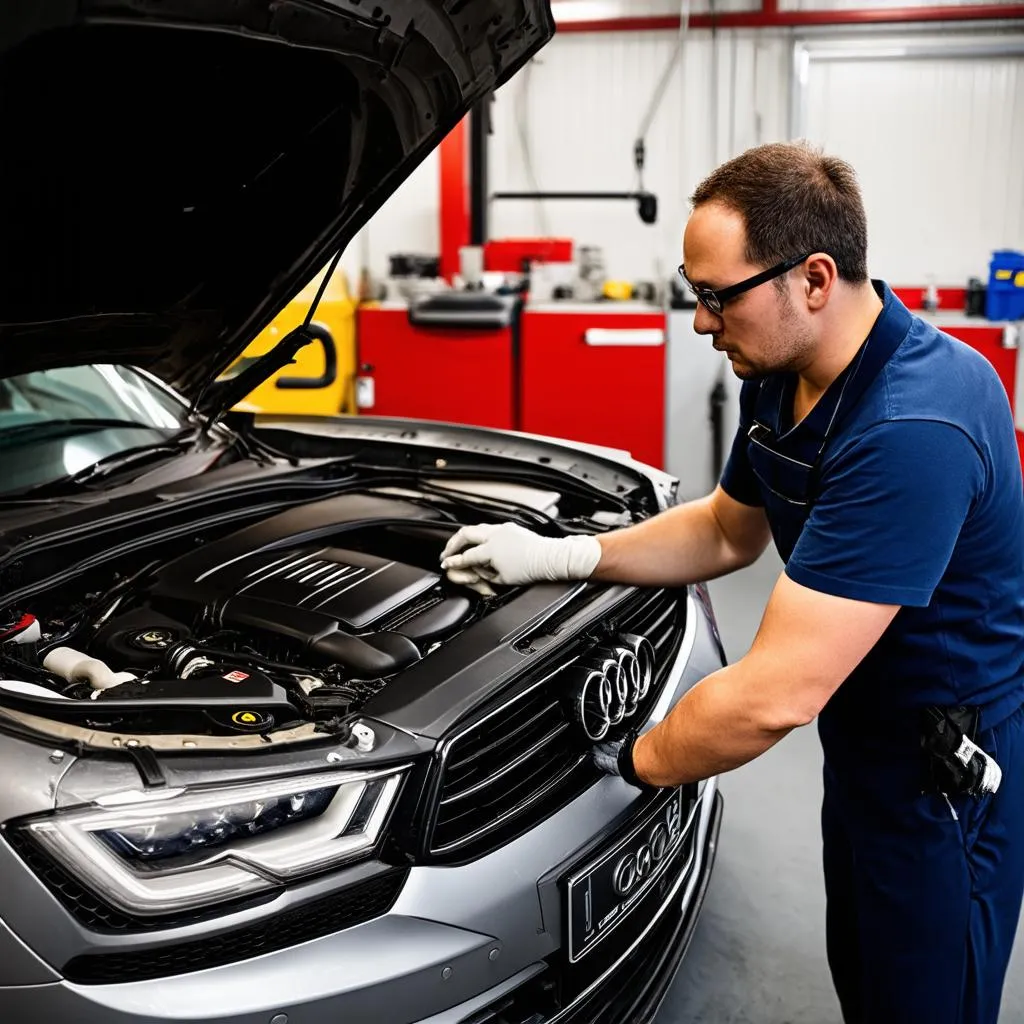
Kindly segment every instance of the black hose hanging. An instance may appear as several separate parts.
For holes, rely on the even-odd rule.
[[[709,394],[709,420],[711,427],[712,461],[712,474],[711,487],[716,486],[721,476],[724,465],[724,409],[727,399],[727,394],[724,382],[724,367],[722,367]]]

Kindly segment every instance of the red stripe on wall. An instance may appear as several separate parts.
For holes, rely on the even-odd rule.
[[[687,25],[693,29],[722,28],[770,28],[809,25],[848,25],[882,23],[893,24],[947,21],[951,22],[1024,19],[1024,5],[977,4],[924,7],[899,7],[840,10],[779,10],[771,0],[766,0],[764,8],[715,14],[699,14],[691,16]],[[558,32],[679,30],[679,16],[655,15],[557,22]]]

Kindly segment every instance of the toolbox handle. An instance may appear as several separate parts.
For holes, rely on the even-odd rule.
[[[331,386],[337,380],[338,365],[337,350],[333,337],[327,328],[317,323],[310,323],[307,329],[309,333],[324,349],[325,365],[324,374],[320,377],[309,377],[287,376],[279,377],[276,382],[276,388],[286,390],[295,390],[304,389],[315,390]]]
[[[587,328],[584,334],[585,344],[593,346],[611,346],[650,347],[663,345],[665,340],[665,331],[660,328]]]
[[[488,329],[501,329],[509,326],[509,318],[503,314],[463,313],[439,312],[415,310],[410,309],[408,316],[410,324],[417,326],[434,326],[444,328]]]
[[[487,293],[436,293],[410,305],[408,311],[408,320],[412,326],[435,326],[445,328],[487,329],[501,329],[510,326],[516,316],[516,304]]]

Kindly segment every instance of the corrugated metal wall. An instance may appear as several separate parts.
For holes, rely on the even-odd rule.
[[[871,272],[896,282],[962,284],[972,274],[984,278],[993,248],[1024,248],[1024,55],[1013,57],[812,61],[808,72],[806,136],[850,161],[858,170],[869,214]]]
[[[984,275],[989,250],[1001,246],[1024,247],[1024,57],[810,62],[804,124],[807,136],[851,159],[861,172],[870,217],[872,272],[900,283],[923,283],[929,273],[940,283],[960,283],[970,274]],[[491,237],[540,233],[568,236],[604,248],[608,274],[633,279],[665,279],[679,262],[680,238],[691,188],[718,163],[758,142],[787,138],[790,127],[790,79],[795,31],[691,31],[648,138],[644,186],[659,195],[658,224],[643,225],[631,203],[499,202],[491,206]],[[631,150],[642,116],[677,41],[673,31],[561,34],[495,98],[490,156],[492,190],[629,190],[637,184]],[[387,253],[400,250],[437,252],[438,158],[431,156],[346,253],[345,265],[354,272],[366,251],[374,273],[384,273]],[[875,46],[895,37],[872,35]]]

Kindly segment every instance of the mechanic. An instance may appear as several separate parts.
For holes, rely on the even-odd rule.
[[[822,818],[828,960],[846,1024],[995,1024],[1024,889],[1024,494],[1009,399],[987,360],[910,313],[885,283],[868,278],[866,217],[854,170],[804,144],[773,144],[752,149],[714,171],[696,190],[683,241],[683,276],[699,300],[694,323],[741,377],[740,424],[719,484],[710,496],[673,507],[644,522],[598,536],[542,537],[513,524],[466,526],[453,537],[441,559],[450,579],[488,593],[496,585],[585,578],[660,588],[708,580],[752,564],[772,539],[785,563],[749,652],[689,690],[661,722],[594,750],[598,765],[636,785],[663,787],[699,780],[752,761],[795,728],[817,721],[825,756]]]

